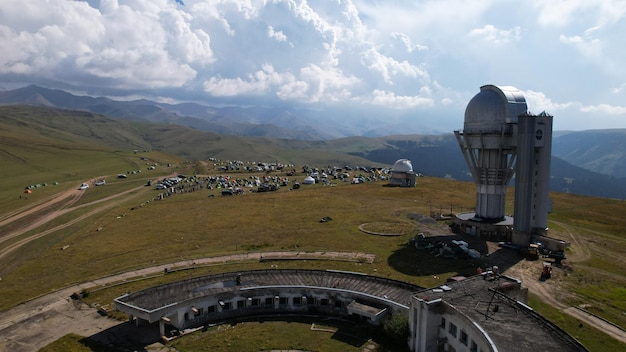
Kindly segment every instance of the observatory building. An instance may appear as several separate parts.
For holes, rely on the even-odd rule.
[[[509,240],[521,247],[527,247],[533,235],[544,236],[547,226],[547,216],[550,207],[549,188],[553,117],[543,112],[536,116],[529,112],[524,96],[518,89],[508,86],[485,85],[480,88],[480,92],[471,99],[466,108],[463,131],[454,132],[476,186],[476,212],[459,214],[454,223],[465,233],[482,236],[494,240]],[[515,175],[514,217],[505,216],[506,191],[507,186]]]
[[[391,170],[391,176],[389,182],[389,186],[412,187],[416,186],[416,175],[413,169],[411,161],[407,159],[398,159],[394,164]]]

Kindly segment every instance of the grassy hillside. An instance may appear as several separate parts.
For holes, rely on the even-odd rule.
[[[167,151],[194,160],[205,160],[211,158],[217,158],[223,160],[244,160],[264,162],[273,162],[318,165],[371,165],[378,164],[359,157],[346,154],[340,150],[334,150],[332,142],[319,141],[315,142],[284,139],[276,139],[265,137],[245,137],[214,134],[173,125],[147,125],[142,132],[145,139],[156,149]]]
[[[402,280],[430,287],[455,274],[472,274],[475,269],[467,261],[442,259],[405,247],[406,240],[417,231],[433,235],[447,231],[444,223],[424,224],[406,218],[409,213],[427,214],[433,208],[464,210],[473,206],[473,184],[427,177],[420,179],[417,187],[409,189],[383,187],[382,181],[357,185],[341,183],[334,187],[316,185],[291,191],[284,188],[276,192],[227,197],[220,196],[217,190],[204,190],[178,195],[159,201],[153,201],[156,191],[144,187],[116,200],[113,206],[26,245],[1,261],[0,309],[5,309],[29,298],[72,284],[118,272],[182,260],[236,253],[279,250],[322,250],[367,252],[376,254],[375,264],[309,261],[277,263],[281,268],[330,268],[363,272]],[[570,264],[566,259],[564,269],[556,269],[554,283],[567,289],[567,304],[591,304],[591,311],[622,326],[626,323],[623,310],[626,264],[621,254],[626,245],[622,232],[626,222],[621,216],[626,208],[622,201],[554,194],[554,211],[550,216],[551,236],[584,242],[575,242],[567,254],[573,258],[583,251],[588,254],[584,260]],[[142,181],[131,179],[88,190],[80,201],[88,207],[75,210],[43,227],[25,234],[29,236],[69,221],[100,207],[92,201],[142,185]],[[139,288],[182,277],[171,276],[121,285],[89,296],[92,303],[109,304],[112,298]],[[357,229],[364,222],[415,229],[398,237],[382,237],[367,235]],[[262,268],[269,268],[276,263],[245,262],[188,271],[181,275]],[[572,333],[588,345],[611,347],[610,339],[596,333],[589,336],[571,323]],[[333,221],[320,224],[319,219],[329,215]],[[541,262],[525,262],[527,266],[539,268]],[[246,177],[250,174],[233,173],[232,177]],[[548,312],[553,312],[551,307],[543,307]]]
[[[419,178],[417,188],[383,188],[384,182],[353,184],[338,182],[333,186],[311,185],[294,191],[284,187],[277,192],[248,194],[224,198],[215,190],[204,189],[155,201],[158,192],[144,185],[146,180],[174,172],[193,173],[196,165],[192,160],[217,155],[242,160],[308,160],[313,165],[343,165],[342,152],[360,144],[360,149],[378,148],[367,140],[335,141],[336,154],[323,151],[334,146],[331,142],[307,143],[271,140],[262,147],[242,139],[210,136],[208,145],[200,143],[208,134],[174,126],[140,125],[112,120],[97,115],[15,107],[0,107],[0,143],[3,183],[0,189],[0,222],[12,213],[30,210],[36,203],[98,176],[107,176],[107,186],[89,188],[76,203],[60,205],[65,211],[53,220],[0,243],[0,253],[25,239],[34,238],[0,259],[0,311],[29,299],[69,285],[119,272],[187,259],[238,253],[278,250],[368,252],[376,255],[375,264],[309,261],[280,262],[280,267],[352,270],[403,280],[425,286],[440,284],[449,276],[474,273],[475,269],[468,261],[441,259],[405,246],[406,241],[417,232],[435,235],[448,232],[446,223],[424,223],[409,219],[408,214],[429,214],[430,210],[451,209],[454,213],[474,207],[474,187],[472,183],[429,177]],[[559,289],[559,299],[569,305],[589,304],[587,309],[621,326],[626,326],[625,310],[626,262],[624,258],[626,218],[626,205],[624,201],[553,193],[553,211],[549,217],[551,236],[572,241],[565,266],[555,269],[554,279],[544,285]],[[595,331],[591,333],[542,302],[531,303],[538,311],[546,314],[593,350],[616,350],[624,346]],[[105,305],[122,293],[162,282],[163,277],[116,286],[91,295],[92,302]],[[180,275],[197,275],[201,273],[266,268],[276,263],[246,262],[187,271]],[[398,237],[382,237],[363,234],[358,227],[366,222],[377,226],[407,229]],[[198,150],[188,150],[190,162],[156,150],[177,149],[181,154],[192,141],[198,141]],[[23,186],[36,182],[49,184],[35,189],[28,199],[23,198]],[[118,181],[115,174],[141,168],[143,172]],[[534,274],[539,272],[541,263],[519,259]],[[224,174],[207,162],[206,175]],[[19,223],[0,227],[0,235],[13,230]],[[512,190],[508,196],[507,213],[512,213]],[[247,178],[251,173],[235,172],[229,176]],[[154,162],[160,166],[149,172],[145,166]],[[42,214],[34,214],[21,221],[27,223]],[[272,154],[278,146],[293,148],[281,148],[280,156]],[[319,223],[324,216],[332,217],[332,221]],[[305,175],[299,174],[293,178],[301,180]]]
[[[613,129],[611,130],[593,130],[572,132],[556,137],[553,142],[553,154],[572,164],[580,166],[593,171],[619,178],[626,178],[626,129]]]
[[[319,141],[315,142],[261,137],[245,137],[220,135],[172,124],[158,124],[135,122],[115,119],[93,113],[26,106],[11,105],[0,106],[0,145],[7,146],[6,158],[11,158],[11,146],[19,146],[27,149],[40,146],[51,147],[45,151],[52,153],[54,148],[60,148],[82,150],[130,151],[135,150],[153,150],[162,151],[192,160],[205,160],[212,157],[224,160],[251,160],[256,161],[324,165],[344,164],[359,165],[370,165],[377,164],[360,157],[347,154],[332,142]],[[19,161],[19,153],[14,160]]]
[[[76,188],[81,183],[95,177],[125,173],[130,170],[146,170],[146,163],[158,163],[162,165],[183,160],[177,157],[157,152],[150,152],[149,160],[140,160],[147,155],[142,151],[151,149],[149,144],[142,140],[132,125],[90,113],[10,106],[0,106],[0,162],[3,166],[0,170],[0,177],[3,181],[0,190],[0,210],[5,211],[16,206],[13,202],[29,196],[33,200],[42,198],[66,188]],[[34,189],[31,195],[23,194],[25,186],[40,186]],[[133,153],[136,149],[142,153]]]

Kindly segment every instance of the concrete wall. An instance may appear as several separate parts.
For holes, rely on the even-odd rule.
[[[458,351],[492,352],[497,350],[491,343],[487,334],[469,318],[440,299],[428,302],[415,297],[412,299],[409,317],[410,333],[409,344],[411,351],[420,352],[430,352],[439,351],[441,347],[445,351],[453,350]]]
[[[207,296],[185,302],[174,307],[164,314],[170,321],[171,326],[180,330],[201,326],[208,323],[215,323],[225,321],[230,319],[256,315],[290,313],[296,312],[337,316],[349,316],[347,306],[354,300],[373,303],[380,306],[381,302],[369,298],[357,292],[351,292],[327,289],[300,287],[277,287],[273,288],[258,288],[213,296]],[[391,312],[406,311],[406,308],[391,305],[387,306]]]

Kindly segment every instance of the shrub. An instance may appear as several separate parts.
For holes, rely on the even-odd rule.
[[[395,341],[400,342],[408,341],[407,340],[409,336],[409,326],[408,313],[395,313],[385,322],[383,327],[385,332],[387,336]]]

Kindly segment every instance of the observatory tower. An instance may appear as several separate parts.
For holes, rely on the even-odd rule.
[[[552,129],[552,117],[544,112],[539,115],[530,114],[523,94],[514,87],[485,85],[478,94],[471,99],[466,108],[463,132],[455,131],[455,135],[476,185],[476,212],[466,220],[477,234],[494,231],[498,224],[508,229],[505,212],[506,188],[515,174],[515,195],[513,225],[511,240],[519,246],[528,246],[532,234],[544,234],[547,224],[547,215],[549,208],[549,187]],[[507,233],[507,231],[496,229],[496,232]]]

